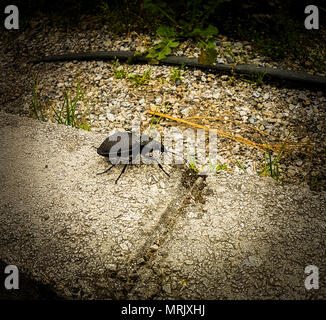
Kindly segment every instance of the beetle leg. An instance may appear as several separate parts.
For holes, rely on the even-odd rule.
[[[123,173],[124,173],[128,164],[125,164],[118,178],[117,178],[115,182],[116,184]]]
[[[141,155],[144,157],[150,160],[152,160],[152,159],[155,160],[161,170],[169,177],[171,176],[164,170],[164,169],[160,163],[157,159],[153,157],[151,158],[150,157],[146,155]]]
[[[171,176],[165,171],[160,163],[155,159],[155,160],[157,163],[160,169],[169,177]]]
[[[151,158],[155,160],[161,170],[169,177],[171,176],[164,170],[164,169],[161,164],[157,159],[153,158]]]
[[[105,171],[98,173],[96,174],[99,175],[103,174],[109,171],[114,165],[112,165],[112,166],[105,170]]]

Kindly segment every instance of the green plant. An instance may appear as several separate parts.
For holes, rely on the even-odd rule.
[[[118,67],[117,64],[118,66],[118,61],[120,60],[116,59],[113,64],[113,69],[116,79],[123,79],[128,77],[128,71],[125,70],[122,66]]]
[[[143,74],[139,75],[129,75],[128,71],[123,68],[121,67],[123,66],[118,67],[118,59],[116,59],[113,64],[113,69],[116,79],[125,79],[125,78],[129,81],[133,82],[136,87],[138,87],[147,84],[149,79],[150,79],[151,69],[145,71]]]
[[[198,58],[198,62],[202,64],[213,65],[216,61],[217,56],[217,52],[215,48],[207,48],[205,49],[201,48],[201,50],[200,54]]]
[[[218,165],[214,166],[210,158],[209,159],[209,171],[212,172],[218,172],[222,170],[228,170],[226,165],[222,165],[221,163],[217,163],[217,164]]]
[[[61,108],[59,111],[53,106],[48,106],[47,103],[41,103],[42,99],[38,84],[38,77],[33,77],[33,97],[30,109],[31,114],[39,120],[46,121],[50,120],[58,123],[67,125],[86,130],[90,130],[90,126],[87,122],[87,118],[90,112],[88,106],[86,111],[77,118],[77,107],[82,101],[85,105],[84,94],[80,87],[79,81],[77,82],[77,86],[75,95],[73,98],[69,90],[65,91],[64,96],[64,100]]]
[[[156,31],[157,35],[161,38],[160,42],[154,45],[151,49],[147,50],[147,57],[153,64],[165,58],[171,53],[172,49],[179,46],[179,41],[183,39],[192,38],[199,43],[197,44],[201,49],[201,54],[199,58],[201,60],[206,64],[212,64],[215,62],[217,55],[214,39],[218,32],[217,28],[211,25],[206,28],[203,27],[208,16],[213,14],[219,2],[220,4],[224,0],[216,1],[208,1],[208,3],[204,3],[200,0],[194,1],[191,3],[182,4],[184,8],[181,11],[185,11],[187,13],[179,17],[174,16],[176,11],[172,10],[173,5],[171,6],[161,1],[144,0],[144,9],[150,10],[151,12],[160,15],[163,21],[165,19],[168,24],[161,24]],[[200,10],[203,5],[206,10]],[[176,4],[180,5],[181,3]]]
[[[218,34],[218,30],[215,26],[210,25],[205,29],[198,27],[197,27],[186,36],[188,36],[198,41],[198,47],[205,50],[209,49],[213,49],[216,47],[214,37]]]
[[[33,96],[31,106],[32,112],[37,119],[42,121],[46,121],[47,112],[47,108],[48,109],[46,104],[41,104],[40,101],[40,94],[38,86],[38,81],[39,81],[38,77],[33,76]]]
[[[267,151],[267,153],[265,153],[264,162],[264,170],[262,171],[258,174],[259,176],[268,174],[269,176],[278,181],[279,177],[279,168],[278,163],[283,153],[284,147],[284,145],[282,145],[281,150],[274,160],[272,158],[272,151],[270,150]],[[267,159],[268,156],[268,161]]]
[[[188,149],[187,153],[188,155],[188,168],[192,171],[197,174],[199,171],[196,164],[198,156],[196,152],[194,155],[192,155],[190,154]]]
[[[198,46],[201,50],[198,60],[200,63],[205,64],[211,65],[215,63],[217,56],[216,46],[215,44],[214,37],[218,34],[218,30],[215,26],[210,25],[205,29],[198,27],[197,26],[194,30],[189,33],[189,36],[193,38],[198,41]]]
[[[193,172],[198,173],[198,168],[197,170],[195,162],[197,160],[193,157],[191,158],[189,158],[188,161],[188,168],[193,171]]]
[[[256,79],[255,84],[259,86],[263,85],[263,81],[264,77],[266,74],[266,72],[262,73],[259,73],[256,75]]]
[[[75,115],[76,109],[76,105],[79,99],[80,99],[79,95],[79,91],[78,88],[76,94],[74,98],[71,98],[70,92],[66,91],[64,94],[64,100],[61,107],[60,112],[53,108],[54,114],[54,118],[56,122],[74,127],[76,126],[76,119]]]
[[[238,167],[242,170],[243,170],[244,173],[247,173],[247,171],[244,167],[240,162],[240,160],[239,162],[236,158],[236,163]]]
[[[146,71],[141,75],[130,75],[128,76],[128,80],[133,82],[136,87],[138,87],[147,84],[150,78],[151,70],[152,69],[150,69]]]
[[[216,170],[214,171],[218,172],[222,170],[228,170],[227,166],[226,165],[218,164],[217,163]]]
[[[153,114],[150,125],[150,131],[154,123],[156,115],[155,117],[155,114]],[[155,124],[155,126],[156,128],[159,123],[162,117],[163,116],[159,116],[159,117]],[[166,104],[162,112],[163,114],[165,113],[167,108],[169,104],[170,103],[166,103]]]
[[[123,69],[117,70],[119,69],[115,70],[115,75],[116,79],[123,79],[127,77],[128,75],[128,73]]]
[[[177,68],[175,66],[172,70],[172,72],[169,77],[172,81],[176,82],[178,79],[178,81],[182,81],[182,77],[181,74],[183,70],[183,64],[182,66]]]
[[[90,126],[86,122],[86,113],[79,120],[77,117],[76,110],[79,103],[84,101],[84,92],[81,90],[79,80],[77,83],[76,91],[74,95],[72,95],[70,89],[66,90],[64,94],[64,98],[61,109],[58,112],[54,107],[53,109],[54,115],[54,119],[57,123],[82,129],[86,130],[90,130]]]
[[[91,126],[85,123],[83,123],[79,125],[78,128],[81,129],[88,131],[90,131],[91,127]]]
[[[165,58],[171,53],[173,48],[175,48],[179,46],[179,41],[174,40],[176,36],[176,32],[175,28],[171,27],[164,26],[160,26],[157,31],[157,34],[161,37],[161,41],[148,50],[146,56],[152,63],[156,63],[160,60],[164,59]]]
[[[262,73],[257,73],[255,76],[254,80],[248,79],[249,78],[240,77],[240,80],[248,83],[254,84],[258,86],[262,86],[264,84],[263,80],[266,74],[266,72]]]

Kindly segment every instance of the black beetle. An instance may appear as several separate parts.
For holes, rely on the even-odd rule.
[[[167,151],[163,144],[144,134],[143,134],[135,140],[137,141],[133,141],[131,132],[116,132],[105,139],[102,143],[97,149],[97,153],[102,156],[106,157],[112,165],[107,169],[103,172],[97,173],[97,175],[106,173],[114,166],[120,162],[124,164],[124,166],[120,174],[114,183],[117,183],[122,174],[125,172],[127,165],[139,155],[141,154],[143,157],[156,162],[161,170],[168,176],[170,175],[165,171],[160,163],[154,157],[150,157],[149,153],[156,150],[162,153]]]

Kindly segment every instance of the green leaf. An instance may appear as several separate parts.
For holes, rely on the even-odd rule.
[[[179,42],[178,41],[174,41],[174,39],[165,39],[163,40],[152,48],[153,49],[150,49],[146,57],[150,59],[154,59],[161,60],[171,53],[171,48],[174,48],[178,46],[179,44]]]
[[[77,127],[84,130],[90,131],[90,126],[89,126],[86,124],[82,124]]]
[[[170,47],[174,48],[179,46],[179,42],[177,41],[171,41],[169,44]]]
[[[200,37],[203,38],[207,38],[212,37],[218,34],[218,29],[215,27],[211,25],[210,25],[205,29],[203,29],[198,27],[193,30],[190,34],[190,36]]]
[[[208,36],[214,36],[218,34],[218,29],[215,27],[211,25],[209,25],[205,31],[205,32],[207,35]]]
[[[168,47],[166,48],[159,53],[157,57],[158,60],[163,60],[161,59],[167,58],[165,57],[171,53],[171,49]]]
[[[171,38],[176,36],[176,32],[175,28],[163,25],[159,27],[156,32],[157,32],[158,35],[162,37]]]

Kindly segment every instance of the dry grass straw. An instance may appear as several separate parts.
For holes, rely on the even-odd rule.
[[[168,115],[167,114],[150,111],[147,111],[150,115],[162,117],[168,119],[194,127],[206,130],[207,131],[211,130],[215,130],[219,136],[223,137],[242,143],[246,145],[257,149],[263,152],[265,152],[269,150],[277,153],[283,150],[283,152],[289,152],[295,149],[304,146],[308,147],[306,144],[291,142],[287,139],[283,139],[270,135],[263,131],[258,129],[251,125],[245,124],[235,120],[227,120],[222,118],[216,117],[203,117],[199,116],[193,117],[189,117],[189,119],[206,120],[228,122],[230,122],[240,126],[244,126],[257,132],[267,137],[280,141],[280,143],[271,144],[265,143],[257,143],[248,139],[242,137],[242,136],[228,132],[225,132],[215,128],[210,128],[206,126]]]

